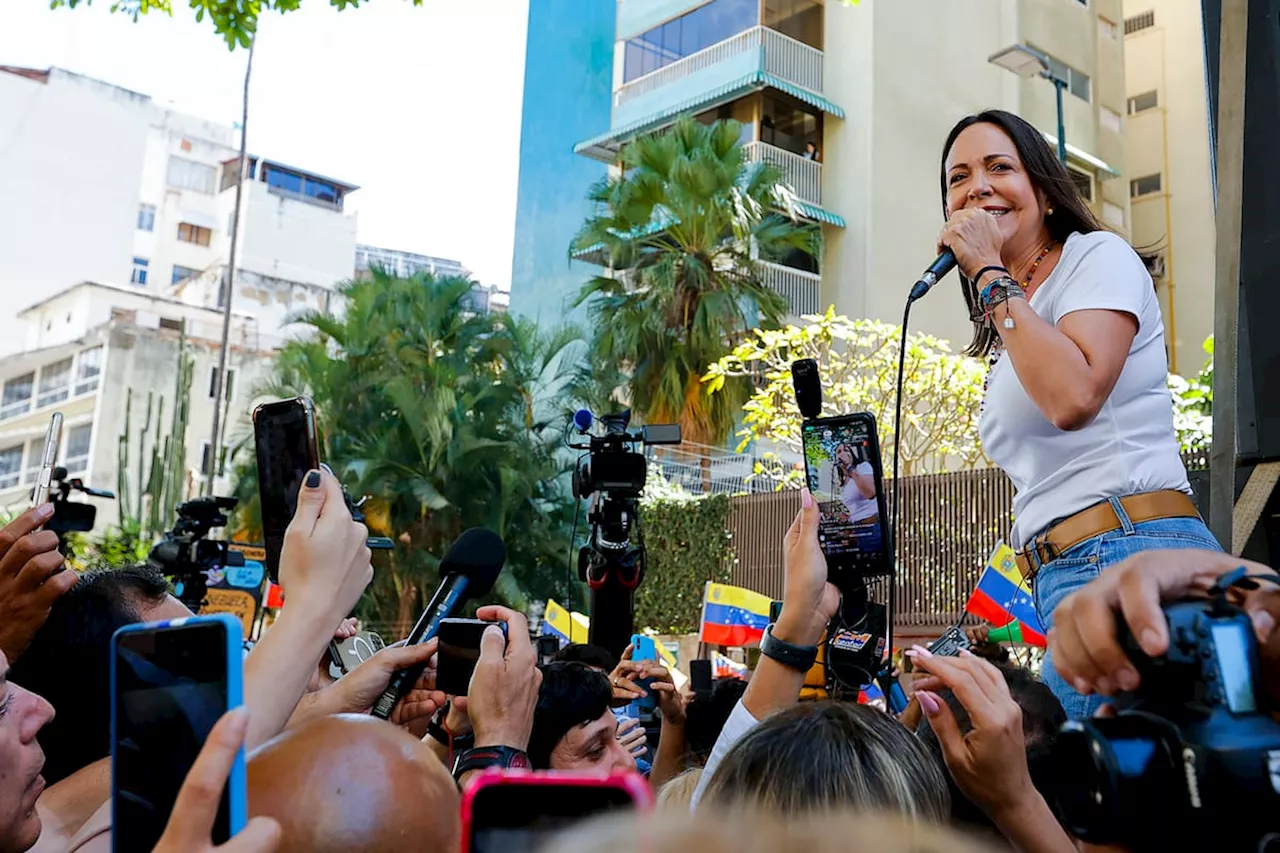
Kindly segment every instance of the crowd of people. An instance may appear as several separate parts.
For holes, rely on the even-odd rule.
[[[433,688],[435,643],[384,648],[338,681],[328,681],[319,667],[330,639],[351,632],[347,615],[372,576],[363,526],[352,521],[337,481],[325,473],[317,488],[303,488],[280,566],[288,600],[277,621],[245,658],[245,704],[219,721],[186,781],[158,851],[213,849],[208,834],[231,762],[242,743],[248,750],[250,824],[222,850],[386,851],[403,849],[458,850],[461,841],[460,788],[485,767],[464,768],[458,757],[495,746],[526,756],[530,768],[601,776],[636,772],[646,741],[614,711],[651,690],[661,731],[647,777],[659,802],[653,815],[623,815],[568,830],[550,849],[674,850],[705,842],[708,849],[820,850],[961,850],[1003,845],[1037,853],[1078,849],[1056,817],[1044,758],[1066,714],[1053,694],[1025,669],[969,653],[944,658],[914,647],[913,707],[900,718],[868,705],[837,701],[799,702],[806,672],[764,655],[747,682],[720,678],[704,696],[678,690],[665,667],[587,646],[569,646],[540,666],[524,615],[501,606],[480,607],[479,618],[508,626],[487,629],[467,696],[445,696]],[[188,613],[149,567],[88,573],[54,595],[56,542],[35,529],[45,517],[37,507],[0,531],[0,643],[6,666],[0,704],[0,852],[110,850],[108,649],[112,632],[127,623]],[[1144,552],[1065,601],[1051,640],[1061,671],[1087,692],[1129,666],[1115,642],[1118,612],[1153,653],[1164,643],[1160,603],[1193,592],[1240,561],[1212,552]],[[783,610],[771,630],[782,642],[815,644],[839,605],[817,537],[818,509],[808,493],[783,543],[786,577]],[[1241,598],[1256,627],[1268,668],[1280,662],[1274,627],[1280,594],[1261,588]],[[429,666],[388,722],[367,714],[395,671],[421,661]]]

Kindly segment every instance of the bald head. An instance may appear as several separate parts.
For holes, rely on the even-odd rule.
[[[397,726],[368,716],[343,715],[319,719],[283,733],[254,752],[247,765],[250,816],[271,816],[281,823],[284,841],[280,851],[312,851],[318,853],[401,853],[408,849],[451,851],[458,848],[460,833],[458,794],[450,774],[428,747]]]

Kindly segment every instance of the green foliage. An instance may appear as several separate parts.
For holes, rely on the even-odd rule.
[[[1198,374],[1190,379],[1172,373],[1167,376],[1168,387],[1173,398],[1174,414],[1174,424],[1182,451],[1189,452],[1208,450],[1212,440],[1212,397],[1214,336],[1209,336],[1202,345],[1208,359]]]
[[[698,630],[703,592],[706,581],[729,583],[734,558],[728,524],[731,505],[728,496],[721,494],[695,497],[664,493],[662,497],[650,497],[648,490],[641,509],[647,558],[646,575],[635,596],[637,629],[646,628],[662,633],[690,633]]]
[[[188,0],[190,6],[195,12],[197,21],[202,22],[207,14],[216,31],[233,51],[237,46],[248,48],[257,29],[258,17],[264,12],[273,9],[282,14],[294,11],[299,8],[301,0]],[[156,12],[173,16],[173,0],[114,0],[110,6],[111,12],[127,14],[136,22],[140,15]],[[62,7],[74,8],[80,5],[90,5],[93,0],[50,0],[50,8],[55,9]],[[358,7],[362,0],[329,0],[330,5],[340,10]],[[423,0],[411,0],[415,6],[423,6]]]
[[[87,536],[83,534],[69,534],[68,538],[71,552],[74,556],[72,560],[73,567],[79,571],[124,568],[145,562],[155,537],[144,535],[137,521],[127,520],[121,526],[108,528],[100,536]]]
[[[595,277],[582,288],[576,304],[587,303],[596,333],[594,348],[599,359],[623,366],[628,400],[645,423],[679,422],[687,442],[716,445],[728,436],[749,386],[734,382],[719,397],[705,394],[699,380],[706,366],[721,358],[754,325],[775,326],[786,310],[785,300],[764,284],[754,255],[769,261],[796,250],[817,254],[821,237],[817,227],[796,222],[793,193],[781,181],[781,172],[773,165],[746,162],[740,140],[741,124],[725,120],[709,126],[685,117],[667,132],[641,137],[623,148],[617,164],[622,171],[595,184],[587,195],[599,211],[583,224],[570,250],[596,249],[607,258],[612,275]]]
[[[823,417],[865,411],[875,415],[885,468],[892,466],[893,420],[900,327],[867,319],[852,320],[835,314],[833,307],[824,315],[805,316],[805,325],[760,331],[710,367],[703,380],[712,394],[719,394],[733,380],[752,380],[756,390],[743,407],[745,415],[739,450],[756,441],[783,445],[800,454],[800,419],[790,373],[790,363],[803,357],[817,360],[823,388]],[[976,436],[984,370],[978,361],[953,353],[946,341],[916,332],[908,337],[905,370],[901,472],[902,476],[973,467],[984,458]],[[803,480],[803,471],[784,465],[777,454],[765,453],[755,472],[777,480],[780,485],[798,486]]]
[[[466,528],[480,525],[496,531],[508,543],[509,559],[495,592],[495,597],[521,609],[531,601],[563,593],[573,508],[568,477],[573,458],[565,455],[561,440],[579,388],[585,384],[586,344],[572,328],[541,334],[529,323],[503,315],[473,314],[464,299],[474,284],[467,279],[423,276],[400,280],[378,269],[369,280],[341,286],[344,308],[341,318],[313,312],[297,318],[316,332],[310,339],[289,342],[279,354],[272,380],[256,393],[277,398],[305,394],[315,400],[324,458],[353,494],[371,496],[364,509],[371,529],[398,542],[393,553],[378,556],[374,580],[360,614],[375,621],[405,623],[417,617],[426,594],[434,588],[439,557]],[[234,453],[238,497],[247,498],[236,518],[238,539],[261,535],[252,441],[244,440]]]

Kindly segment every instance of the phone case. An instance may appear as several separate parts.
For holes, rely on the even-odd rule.
[[[112,638],[110,662],[111,708],[110,732],[112,748],[112,817],[115,822],[115,804],[119,796],[114,783],[118,776],[114,746],[117,739],[118,724],[115,698],[117,687],[116,659],[118,639],[124,635],[194,624],[220,623],[224,628],[226,637],[227,711],[243,705],[243,659],[245,655],[242,622],[230,614],[209,614],[155,622],[127,625],[117,630]],[[233,837],[243,829],[247,821],[247,786],[244,745],[238,751],[227,780],[230,832]]]
[[[313,401],[304,395],[292,398],[260,404],[253,410],[252,419],[254,430],[255,451],[258,455],[259,496],[261,501],[262,488],[261,484],[269,474],[262,461],[260,445],[259,422],[261,417],[275,410],[299,405],[305,414],[307,437],[307,469],[316,469],[320,465],[318,432]],[[278,582],[279,556],[272,542],[266,542],[266,555],[264,562],[269,578],[273,583]],[[270,538],[264,529],[264,540]],[[283,534],[271,534],[282,539]]]
[[[493,768],[482,772],[463,791],[461,814],[462,828],[462,853],[471,853],[471,841],[476,799],[485,789],[497,786],[531,786],[551,785],[570,788],[603,787],[613,787],[626,792],[638,812],[652,811],[655,802],[653,792],[647,781],[638,773],[613,774],[603,777],[567,772],[555,772]]]

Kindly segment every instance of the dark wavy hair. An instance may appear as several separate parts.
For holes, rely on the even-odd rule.
[[[987,110],[963,118],[951,130],[942,149],[940,185],[944,216],[947,202],[947,177],[946,160],[958,136],[966,129],[976,124],[985,123],[997,126],[1011,138],[1034,189],[1046,195],[1046,208],[1053,208],[1053,214],[1045,217],[1045,223],[1054,240],[1062,244],[1072,232],[1089,233],[1107,229],[1096,217],[1079,192],[1067,169],[1039,131],[1021,117],[1003,110]],[[997,337],[996,331],[980,320],[974,320],[974,337],[964,352],[968,355],[981,358],[989,354]],[[961,275],[963,294],[971,317],[980,316],[978,301],[979,295],[976,283]]]

